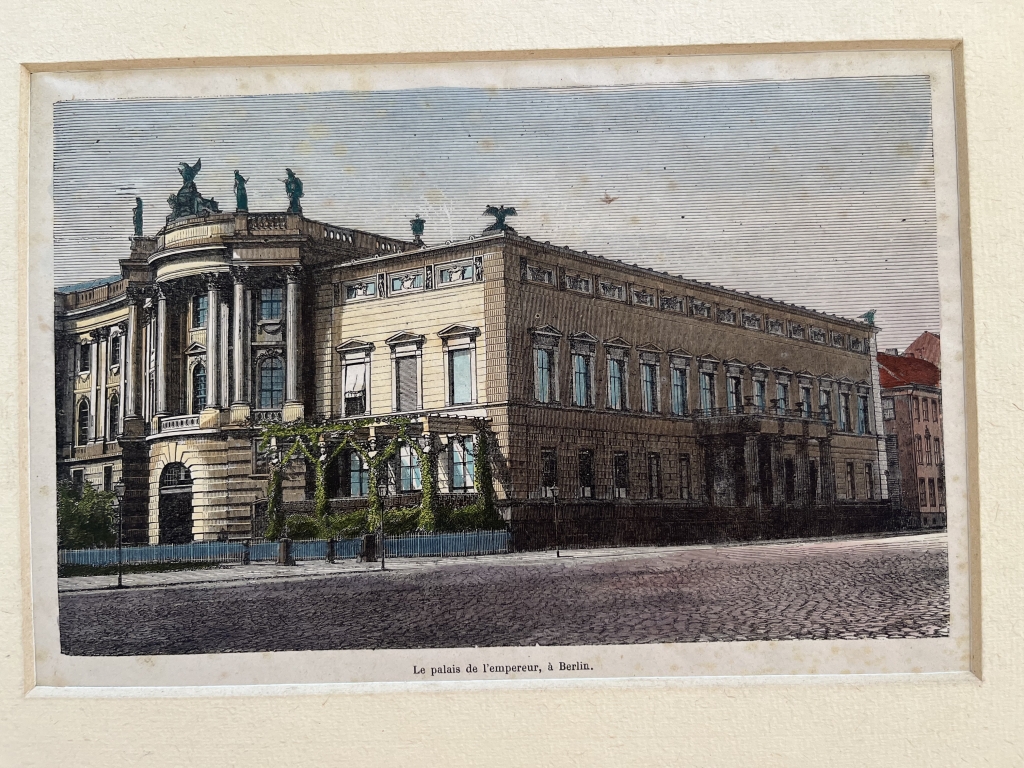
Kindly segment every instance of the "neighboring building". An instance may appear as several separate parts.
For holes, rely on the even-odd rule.
[[[888,442],[888,456],[890,464],[890,486],[894,503],[907,513],[918,517],[922,527],[942,527],[946,525],[946,505],[940,371],[936,365],[920,357],[900,356],[878,353],[878,360],[882,390],[883,423]]]
[[[940,339],[938,334],[927,331],[924,332],[907,347],[903,352],[903,356],[925,360],[929,362],[937,368],[941,370],[941,362]]]
[[[108,487],[124,473],[129,528],[149,542],[250,536],[253,504],[265,495],[266,467],[256,449],[258,426],[266,421],[407,415],[444,459],[440,478],[444,493],[472,492],[474,431],[483,422],[494,435],[493,465],[498,496],[506,515],[559,487],[562,499],[608,506],[642,504],[750,510],[749,515],[790,519],[822,509],[877,509],[887,496],[880,393],[873,326],[537,242],[509,231],[430,247],[312,221],[296,213],[240,213],[173,218],[153,237],[135,237],[120,280],[56,295],[59,475]],[[339,460],[333,495],[365,496],[366,474],[356,454]],[[415,452],[397,456],[393,493],[414,495],[419,488]],[[301,468],[285,478],[285,501],[305,498],[306,485]]]

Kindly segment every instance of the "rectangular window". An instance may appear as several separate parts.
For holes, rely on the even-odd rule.
[[[928,479],[928,484],[929,506],[933,507],[937,507],[936,490],[935,481],[932,477]]]
[[[422,486],[421,471],[418,453],[411,446],[403,445],[399,448],[400,492],[410,492],[420,490]]]
[[[885,420],[893,420],[895,416],[894,398],[882,398],[883,418]]]
[[[113,466],[109,465],[103,467],[103,490],[107,492],[112,491],[113,485]]]
[[[922,436],[915,436],[915,446],[917,465],[924,465],[923,451]]]
[[[913,401],[913,405],[914,417],[916,421],[921,421],[921,416],[920,399],[914,396]]]
[[[470,349],[449,350],[448,358],[449,370],[449,403],[453,405],[468,404],[472,402],[472,361]]]
[[[90,371],[91,365],[91,344],[87,343],[83,343],[79,345],[79,364],[78,368],[79,372],[86,372]]]
[[[578,454],[579,492],[580,498],[593,498],[594,494],[594,454],[592,450],[581,450]]]
[[[922,420],[926,422],[930,421],[929,416],[929,399],[922,399]]]
[[[80,469],[72,470],[72,484],[76,493],[81,493],[84,487],[84,471]]]
[[[870,500],[874,499],[874,482],[873,467],[872,463],[865,463],[865,474],[867,493],[867,498]]]
[[[110,339],[109,354],[109,366],[116,366],[120,364],[122,336],[115,336]]]
[[[707,415],[712,415],[715,405],[715,388],[714,373],[705,371],[700,373],[700,403],[702,412]]]
[[[613,494],[614,498],[624,498],[628,497],[629,481],[628,453],[623,452],[616,452],[613,456]]]
[[[647,457],[648,469],[648,498],[653,499],[660,499],[662,495],[661,460],[660,455],[656,453],[649,453]]]
[[[556,451],[551,449],[546,449],[541,451],[541,487],[545,496],[552,495],[550,489],[558,485],[557,470],[557,458]]]
[[[926,482],[924,478],[919,478],[919,507],[923,508],[927,506],[926,487]]]
[[[940,442],[939,438],[934,438],[934,454],[935,464],[938,465],[942,463],[940,448],[941,448]]]
[[[671,370],[671,389],[672,395],[671,400],[672,414],[679,416],[686,415],[688,411],[687,371],[685,368],[673,367]]]
[[[813,459],[809,461],[809,493],[812,504],[816,504],[819,497],[819,492],[818,488],[819,478],[818,463]]]
[[[832,392],[826,389],[821,389],[819,392],[820,410],[820,417],[823,422],[832,422]]]
[[[850,422],[850,397],[848,393],[840,393],[840,400],[839,423],[838,429],[841,431],[848,431]]]
[[[345,364],[343,369],[344,403],[344,416],[351,416],[361,415],[367,413],[366,390],[366,375],[367,365],[364,361]]]
[[[767,382],[763,379],[756,379],[754,382],[754,390],[755,406],[758,413],[765,413],[767,409]]]
[[[587,355],[575,353],[572,355],[573,373],[573,404],[582,407],[586,407],[592,404],[591,391],[592,386],[591,369],[591,358]]]
[[[537,347],[534,351],[535,369],[535,392],[536,400],[541,403],[549,403],[553,401],[553,355],[551,350]]]
[[[644,363],[640,365],[641,374],[642,396],[642,408],[645,413],[654,413],[658,412],[659,405],[658,400],[658,370],[656,364],[648,363]]]
[[[609,358],[608,363],[608,409],[621,410],[625,408],[625,361],[620,359]]]
[[[867,395],[858,395],[858,410],[857,433],[861,435],[870,433],[869,423],[868,400]]]
[[[192,328],[202,328],[207,326],[208,310],[208,295],[197,295],[193,301]]]
[[[258,316],[258,320],[279,320],[282,316],[282,311],[284,288],[262,288],[259,295]]]
[[[788,409],[789,405],[789,388],[787,383],[777,383],[776,392],[778,414],[784,415]]]
[[[689,454],[681,454],[679,458],[680,496],[680,500],[689,500],[692,498],[691,491],[691,458]]]
[[[453,437],[450,442],[451,448],[451,486],[453,491],[468,491],[474,489],[475,463],[475,445],[473,436]]]
[[[932,408],[933,420],[937,422],[940,418],[939,409],[939,405],[938,401],[933,399],[932,401]]]
[[[369,493],[369,468],[363,456],[357,451],[350,451],[348,459],[349,491],[349,495],[355,497],[366,497]]]
[[[727,379],[727,404],[730,413],[741,413],[743,404],[742,395],[742,379],[738,376],[729,376]]]
[[[856,490],[854,466],[853,462],[846,462],[847,478],[847,498],[851,500],[856,499]]]
[[[396,412],[402,412],[413,411],[419,409],[417,357],[413,356],[395,358],[395,372]]]
[[[811,387],[800,387],[801,397],[801,402],[802,414],[804,418],[810,418],[812,414]]]
[[[923,443],[925,465],[932,466],[932,442],[930,436],[925,436]]]

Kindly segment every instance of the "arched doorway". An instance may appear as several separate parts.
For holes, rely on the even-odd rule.
[[[182,463],[176,462],[165,465],[160,478],[159,501],[159,510],[160,544],[176,544],[192,542],[192,479],[189,469]]]

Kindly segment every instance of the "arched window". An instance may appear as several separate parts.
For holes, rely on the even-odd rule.
[[[166,465],[162,471],[159,482],[161,488],[170,488],[191,486],[193,482],[190,471],[185,464],[178,462],[174,462]]]
[[[79,404],[78,408],[77,427],[77,445],[84,445],[88,442],[89,436],[90,408],[88,399],[82,399]]]
[[[192,379],[192,413],[198,413],[206,407],[207,392],[206,369],[204,364],[200,363],[193,368]]]
[[[119,396],[115,394],[110,397],[108,408],[108,428],[107,433],[110,438],[116,437],[119,433],[120,412],[119,407]]]
[[[273,409],[282,407],[284,384],[284,367],[282,361],[278,358],[266,358],[259,365],[259,393],[258,408],[263,409]]]

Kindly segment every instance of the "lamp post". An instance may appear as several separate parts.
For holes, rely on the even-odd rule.
[[[558,486],[551,486],[550,491],[553,501],[553,510],[556,545],[556,557],[560,558],[560,547],[559,524],[558,498],[559,490]]]
[[[113,485],[113,491],[115,495],[117,505],[118,527],[117,539],[118,559],[118,573],[117,588],[123,588],[122,578],[123,550],[123,502],[125,487],[123,479]]]
[[[385,507],[385,501],[388,490],[388,476],[387,465],[382,467],[381,476],[377,478],[378,489],[378,497],[380,505],[380,529],[381,559],[381,571],[385,570],[385,529],[384,525]]]

